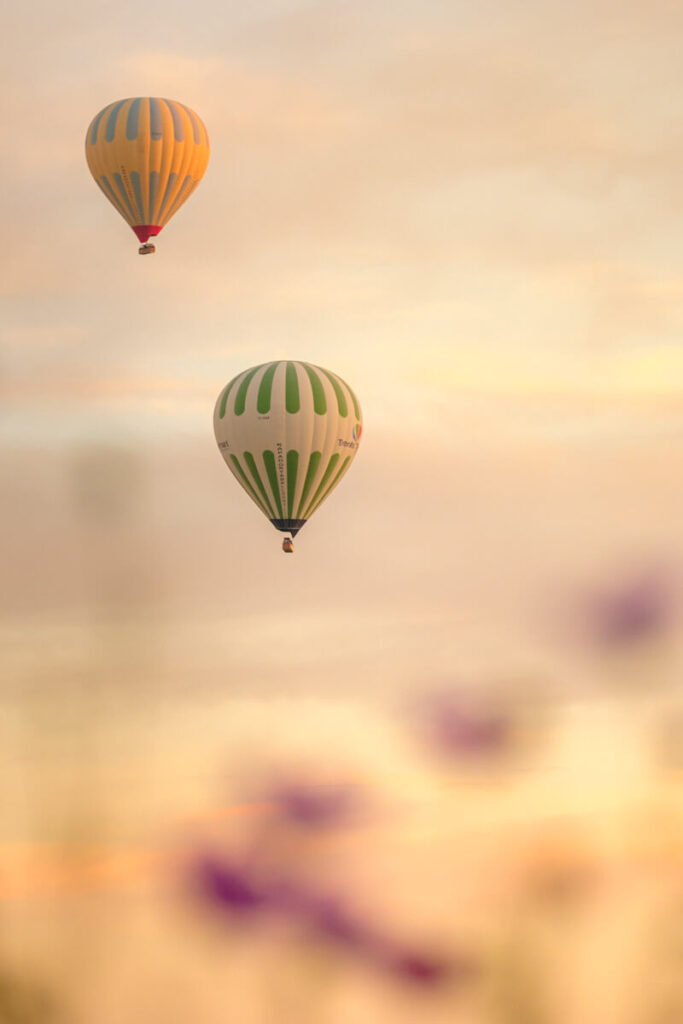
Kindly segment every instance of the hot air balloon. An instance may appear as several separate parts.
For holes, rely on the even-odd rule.
[[[290,534],[283,542],[284,552],[293,552],[292,539],[336,486],[347,471],[357,452],[362,431],[362,416],[358,400],[349,386],[336,374],[308,363],[292,361],[273,361],[245,370],[229,382],[217,398],[214,414],[214,429],[218,446],[228,467],[249,496],[277,529]]]
[[[153,253],[155,248],[148,238],[158,235],[162,228],[191,194],[199,183],[207,167],[210,149],[206,127],[196,113],[179,102],[157,98],[138,97],[115,101],[99,112],[89,126],[86,137],[86,160],[97,185],[132,228],[141,243],[139,254]]]

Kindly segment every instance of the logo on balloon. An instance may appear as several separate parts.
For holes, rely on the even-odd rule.
[[[362,433],[362,426],[360,423],[356,423],[354,427],[352,432],[352,436],[354,441],[359,441]]]

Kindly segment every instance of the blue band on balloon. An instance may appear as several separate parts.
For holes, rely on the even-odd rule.
[[[155,98],[149,98],[150,110],[150,132],[152,140],[161,140],[163,132],[162,130],[163,126],[161,108],[159,100]]]
[[[166,103],[172,115],[174,127],[174,136],[176,141],[184,141],[185,136],[184,125],[180,111],[177,108],[176,104],[166,99]]]
[[[105,136],[106,141],[110,142],[114,140],[116,131],[116,125],[119,112],[126,100],[122,100],[117,102],[111,110],[107,120]]]
[[[138,134],[138,128],[139,116],[142,100],[141,98],[135,98],[132,103],[128,113],[126,129],[126,135],[127,139],[132,141],[136,139]]]

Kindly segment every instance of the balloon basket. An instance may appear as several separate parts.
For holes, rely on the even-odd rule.
[[[156,249],[152,243],[145,243],[139,247],[138,251],[140,255],[143,255],[155,253]]]

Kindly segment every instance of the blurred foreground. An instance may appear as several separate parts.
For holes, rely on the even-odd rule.
[[[677,447],[659,453],[581,450],[564,460],[542,449],[458,454],[460,474],[442,505],[420,510],[370,449],[348,494],[301,535],[294,560],[282,558],[276,534],[243,503],[209,444],[169,455],[118,448],[58,450],[35,471],[25,453],[4,453],[2,474],[10,536],[0,629],[4,659],[0,722],[0,1022],[157,1022],[470,1022],[474,1024],[678,1024],[683,1020],[683,703],[681,699],[680,484],[673,477]]]

